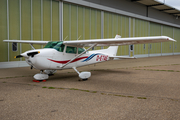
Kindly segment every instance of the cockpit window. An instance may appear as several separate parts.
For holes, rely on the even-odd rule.
[[[61,43],[57,43],[59,44],[56,44],[53,48],[60,52],[63,52],[64,48],[64,45]]]
[[[45,44],[47,45],[43,48],[53,48],[56,44],[60,43],[56,41],[57,42],[48,42],[48,44]]]
[[[77,47],[73,47],[67,46],[66,49],[66,53],[69,53],[76,54],[77,50]]]
[[[64,42],[59,41],[61,42],[56,42],[58,41],[54,42],[48,42],[48,44],[45,44],[47,45],[43,48],[53,48],[60,52],[63,52],[64,50],[64,45],[62,43]]]

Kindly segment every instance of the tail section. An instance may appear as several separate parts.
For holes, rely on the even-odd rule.
[[[109,55],[116,56],[118,48],[118,46],[110,46],[107,50],[107,52]]]
[[[117,34],[115,37],[115,39],[121,38],[121,36]]]
[[[97,52],[106,53],[104,54],[109,54],[111,56],[116,56],[118,48],[118,46],[110,46],[106,49],[98,50],[94,50]],[[116,35],[115,38],[116,39],[118,39],[122,37],[120,35]]]
[[[125,59],[135,59],[136,57],[120,56],[116,56],[117,52],[119,46],[110,46],[106,49],[98,50],[95,51],[97,52],[104,53],[109,55],[110,60],[113,60],[114,58]],[[122,37],[119,35],[117,35],[116,34],[115,39],[118,39]]]

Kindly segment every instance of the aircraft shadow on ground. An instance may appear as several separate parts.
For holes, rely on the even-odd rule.
[[[65,73],[61,73],[60,72],[56,73],[54,76],[50,76],[49,79],[49,80],[54,81],[55,80],[72,81],[79,79],[81,79],[77,76],[79,75],[75,72]],[[110,74],[124,74],[122,75],[127,74],[131,74],[133,73],[129,71],[115,70],[106,70],[96,69],[98,70],[93,70],[89,71],[91,72],[91,78],[93,76],[94,77],[98,75],[98,76],[100,75],[104,75],[107,74],[105,75]]]
[[[129,71],[115,70],[104,70],[98,69],[100,70],[95,70],[91,71],[93,75],[99,74],[97,75],[104,74],[129,74],[133,73]]]

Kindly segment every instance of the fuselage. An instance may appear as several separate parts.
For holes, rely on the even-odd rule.
[[[21,54],[22,55],[25,57],[26,61],[29,65],[33,66],[33,68],[41,70],[55,70],[68,69],[74,67],[79,67],[87,65],[94,64],[100,62],[108,61],[109,59],[109,55],[105,53],[101,50],[97,50],[91,51],[86,52],[79,57],[78,57],[68,64],[67,63],[72,59],[74,58],[86,50],[85,49],[73,47],[67,46],[63,46],[63,50],[53,49],[55,48],[49,48],[39,49],[27,51],[26,52]],[[28,53],[32,53],[35,52],[38,51],[39,53],[33,56],[27,56]],[[63,64],[64,66],[66,63],[67,65],[66,66],[62,68]],[[74,51],[67,51],[69,50],[73,49],[72,50],[74,49]]]

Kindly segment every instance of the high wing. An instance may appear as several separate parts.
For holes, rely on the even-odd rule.
[[[120,46],[125,45],[140,44],[153,43],[164,42],[174,41],[173,42],[177,41],[169,37],[165,36],[153,36],[151,37],[138,37],[122,38],[117,38],[103,39],[99,39],[83,40],[77,40],[67,41],[63,41],[63,44],[72,46],[76,47],[80,47],[91,46],[96,44],[96,46]],[[9,42],[22,43],[33,44],[37,44],[44,45],[48,43],[50,41],[40,41],[24,40],[4,40],[4,42]]]
[[[20,43],[33,44],[37,44],[44,45],[48,43],[50,41],[39,41],[25,40],[2,40],[5,42],[9,42]]]
[[[116,38],[106,39],[100,39],[84,40],[80,40],[76,41],[78,40],[72,41],[64,41],[63,44],[72,46],[77,47],[91,46],[95,44],[97,45],[95,46],[120,46],[124,45],[139,44],[154,43],[161,42],[165,42],[174,41],[175,43],[175,40],[169,37],[165,36],[154,36],[150,37],[139,37],[123,38],[118,38],[114,39]]]

